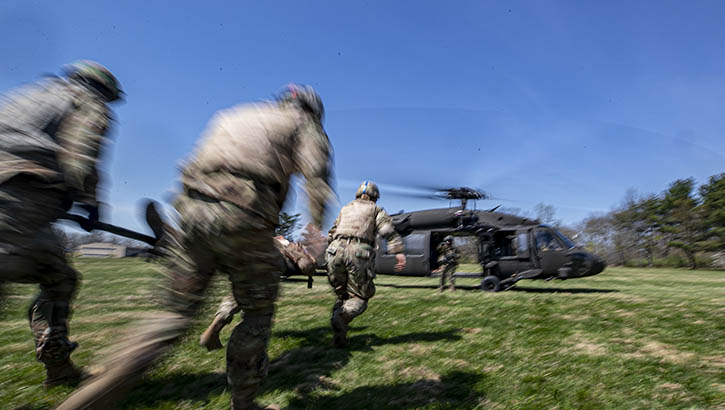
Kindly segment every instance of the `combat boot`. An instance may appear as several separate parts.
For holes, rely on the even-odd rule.
[[[331,325],[334,333],[333,338],[333,344],[335,347],[342,348],[346,347],[348,343],[347,336],[346,336],[348,328],[347,324],[341,316],[337,310],[333,315],[331,319]]]
[[[222,315],[217,315],[209,326],[202,334],[200,338],[199,345],[206,347],[210,351],[219,349],[223,348],[223,344],[221,343],[219,335],[224,326],[228,323]]]
[[[59,364],[55,364],[51,366],[46,365],[46,378],[43,384],[46,389],[61,385],[74,386],[78,384],[82,381],[90,377],[90,373],[80,368],[78,368],[69,360]]]

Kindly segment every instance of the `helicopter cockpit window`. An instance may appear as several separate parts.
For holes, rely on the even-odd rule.
[[[565,235],[559,231],[554,229],[554,232],[557,236],[565,245],[568,249],[574,248],[577,245]]]
[[[555,236],[548,230],[541,229],[536,231],[536,243],[538,251],[553,251],[564,250],[561,244]]]

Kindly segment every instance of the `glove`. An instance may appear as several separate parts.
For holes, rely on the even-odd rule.
[[[90,232],[95,229],[95,227],[99,221],[99,207],[97,206],[86,204],[82,204],[80,207],[88,212],[88,218],[87,216],[88,221],[81,224],[81,228],[85,230],[86,232]]]

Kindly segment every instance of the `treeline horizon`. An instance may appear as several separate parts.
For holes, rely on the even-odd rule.
[[[621,203],[608,212],[595,212],[574,225],[565,224],[556,218],[555,206],[542,203],[537,204],[532,211],[523,211],[519,208],[500,208],[499,211],[538,220],[542,223],[556,227],[579,244],[605,258],[609,265],[685,267],[692,269],[703,268],[725,268],[725,172],[712,176],[698,187],[694,177],[674,180],[662,192],[641,194],[631,188],[627,190]],[[67,249],[74,249],[81,244],[92,242],[111,242],[128,246],[146,247],[145,244],[97,231],[91,233],[69,232],[56,228]],[[280,216],[280,225],[277,229],[277,234],[293,240],[300,221],[300,214],[290,214],[283,212]]]
[[[725,268],[725,190],[725,172],[712,176],[699,187],[693,177],[672,181],[661,193],[638,194],[633,188],[627,191],[622,202],[608,213],[594,213],[569,229],[565,228],[568,234],[575,233],[577,242],[606,258],[610,265],[687,267],[694,269],[705,267]]]

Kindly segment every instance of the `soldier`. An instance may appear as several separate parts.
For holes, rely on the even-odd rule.
[[[326,254],[328,273],[328,279],[334,290],[337,298],[332,311],[331,324],[334,334],[333,342],[336,347],[343,347],[347,345],[347,329],[350,322],[365,311],[369,300],[375,293],[374,279],[375,251],[375,242],[378,234],[387,239],[387,252],[396,254],[396,271],[402,270],[406,266],[405,248],[401,237],[394,229],[391,218],[384,209],[375,204],[380,195],[377,185],[370,181],[364,181],[356,193],[356,199],[343,207],[329,233],[328,240],[330,241]]]
[[[174,203],[179,215],[179,233],[167,236],[168,243],[163,249],[169,277],[165,299],[166,311],[148,318],[132,332],[107,366],[108,371],[91,381],[72,395],[58,409],[108,408],[109,404],[123,397],[123,392],[188,330],[203,300],[204,293],[215,271],[221,271],[230,279],[235,300],[244,313],[242,322],[234,329],[227,347],[227,377],[232,392],[231,409],[259,409],[253,401],[270,364],[266,353],[281,270],[279,253],[274,244],[274,232],[280,210],[285,200],[292,174],[299,173],[305,177],[310,212],[315,226],[321,225],[332,191],[329,185],[330,143],[321,123],[324,109],[320,97],[311,87],[290,85],[275,102],[236,106],[217,113],[208,126],[194,155],[182,170],[183,191]]]
[[[283,261],[283,269],[282,276],[303,275],[311,275],[315,270],[315,260],[305,249],[301,244],[292,242],[286,239],[282,235],[275,237],[275,245],[279,251]],[[200,337],[200,345],[207,348],[210,351],[223,348],[219,337],[221,330],[232,321],[234,316],[241,311],[241,307],[237,303],[233,295],[229,295],[223,299],[216,313],[213,321]]]
[[[72,301],[81,275],[67,263],[63,246],[50,226],[76,202],[89,212],[90,225],[82,226],[90,232],[93,222],[98,221],[98,205],[96,190],[99,179],[96,162],[104,145],[111,118],[109,103],[119,100],[122,93],[118,81],[106,68],[92,61],[80,61],[64,67],[64,77],[49,77],[21,88],[6,96],[0,107],[0,282],[39,283],[40,291],[28,310],[31,331],[34,335],[36,359],[44,364],[46,371],[45,387],[76,383],[85,374],[70,361],[70,354],[79,345],[68,340],[68,324]]]
[[[453,246],[453,237],[448,234],[437,247],[438,261],[440,267],[438,269],[441,273],[441,279],[439,288],[439,292],[442,292],[445,288],[447,282],[450,282],[450,290],[455,292],[455,278],[454,274],[458,266],[458,260],[460,257],[458,249]]]

